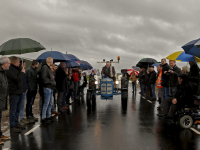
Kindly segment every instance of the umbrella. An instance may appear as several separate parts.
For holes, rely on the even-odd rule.
[[[133,66],[131,67],[137,71],[141,70],[140,69],[140,68],[136,66]]]
[[[72,61],[80,61],[80,59],[74,55],[70,54],[63,54],[65,55]]]
[[[166,58],[170,60],[175,60],[183,62],[189,62],[190,61],[200,63],[200,58],[197,57],[192,55],[187,54],[183,51],[178,51],[172,54],[167,57]]]
[[[80,64],[81,67],[79,67],[83,70],[91,70],[93,68],[91,64],[86,61],[80,60],[82,61],[75,61]]]
[[[130,75],[134,74],[133,73],[133,70],[138,76],[139,72],[134,69],[127,69],[127,73]]]
[[[138,62],[142,64],[146,64],[150,65],[158,62],[154,59],[152,58],[144,58],[142,59]]]
[[[47,57],[52,57],[55,63],[56,62],[65,62],[70,60],[66,55],[60,52],[56,51],[48,51],[43,53],[35,60],[37,60],[41,63],[47,62],[46,61]]]
[[[18,38],[16,39],[12,39],[4,43],[0,46],[0,55],[4,55],[19,54],[29,53],[33,52],[37,52],[41,50],[43,50],[46,48],[44,47],[38,42],[28,38]]]
[[[196,40],[191,41],[184,45],[182,47],[186,53],[186,54],[190,54],[195,56],[200,57],[200,47],[199,49],[200,45],[200,39],[196,39]]]
[[[66,63],[66,67],[69,68],[79,67],[81,65],[75,61],[67,61]]]
[[[154,64],[151,65],[157,67],[161,64],[161,63],[162,62],[158,62]]]

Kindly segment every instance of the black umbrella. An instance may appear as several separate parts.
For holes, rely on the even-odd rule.
[[[157,61],[155,59],[151,58],[145,58],[141,59],[137,64],[136,67],[141,67],[139,68],[145,67],[146,68],[151,65],[157,63]]]

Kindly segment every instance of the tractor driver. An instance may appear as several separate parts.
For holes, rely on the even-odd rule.
[[[103,77],[108,77],[113,79],[113,81],[117,80],[115,78],[115,68],[112,66],[111,66],[109,61],[106,61],[106,65],[102,68],[101,76],[102,75],[104,74],[105,76]]]

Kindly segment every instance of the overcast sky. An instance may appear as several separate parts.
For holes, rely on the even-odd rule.
[[[118,66],[119,69],[130,68],[134,65],[141,59],[145,57],[150,57],[154,58],[158,61],[163,58],[176,51],[182,50],[180,47],[189,41],[200,37],[199,31],[200,21],[199,17],[200,9],[199,11],[200,1],[198,0],[167,0],[169,1],[163,0],[1,0],[0,11],[0,16],[1,20],[0,25],[0,45],[9,39],[21,37],[31,38],[41,43],[48,50],[60,51],[60,52],[73,54],[83,60],[85,60],[92,64],[95,68],[98,68],[97,61],[100,61],[104,59],[108,60],[112,59],[116,60],[118,55],[121,56],[121,60]],[[23,55],[25,57],[36,58],[42,53],[40,52]]]

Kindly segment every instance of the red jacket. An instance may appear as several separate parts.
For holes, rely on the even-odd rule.
[[[79,80],[79,73],[77,71],[72,73],[74,82],[78,82]]]

